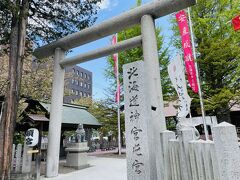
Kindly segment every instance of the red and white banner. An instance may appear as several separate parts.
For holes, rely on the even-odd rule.
[[[120,86],[118,74],[119,73],[118,70],[118,53],[114,53],[116,54],[113,54],[114,64],[114,70],[115,76],[117,80],[117,88],[115,100],[116,102],[120,102]],[[115,34],[112,38],[112,43],[113,45],[117,43],[117,34]]]
[[[185,77],[184,68],[182,60],[179,54],[174,60],[172,60],[168,66],[168,73],[171,81],[177,93],[179,98],[178,103],[179,103],[177,116],[180,117],[185,117],[190,113],[191,99],[188,94],[187,89]]]
[[[192,47],[190,38],[190,34],[188,24],[187,16],[185,11],[183,9],[176,14],[176,17],[180,31],[180,35],[181,35],[184,58],[185,65],[187,73],[188,79],[190,86],[193,91],[193,92],[198,93],[198,86],[197,82],[196,71],[195,67],[193,54],[192,51]]]
[[[116,54],[113,54],[114,64],[114,71],[116,78],[117,76],[117,72],[118,74],[117,70],[118,62],[118,53],[114,53]],[[115,34],[112,38],[112,45],[116,44],[117,42],[117,34]]]
[[[236,31],[240,30],[240,15],[235,16],[232,20],[232,24],[235,31]]]

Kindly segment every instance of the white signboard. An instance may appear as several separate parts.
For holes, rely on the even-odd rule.
[[[37,129],[33,128],[27,130],[25,139],[26,141],[26,145],[32,147],[38,144],[39,138],[39,131]]]
[[[189,113],[190,111],[191,99],[188,94],[187,89],[185,76],[183,63],[182,62],[180,56],[178,55],[168,66],[168,70],[169,76],[174,87],[179,97],[179,104],[177,117],[186,117]]]
[[[151,177],[154,174],[150,172],[154,169],[150,166],[155,163],[155,159],[152,163],[151,161],[150,154],[150,149],[149,142],[150,136],[149,138],[148,127],[149,123],[147,122],[146,113],[146,93],[144,93],[144,61],[139,61],[127,64],[123,66],[124,87],[125,113],[125,122],[126,144],[127,168],[128,180],[146,180],[155,179]]]

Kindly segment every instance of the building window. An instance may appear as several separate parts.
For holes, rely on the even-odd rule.
[[[80,76],[83,77],[83,73],[82,71]]]
[[[71,92],[74,93],[74,90],[72,88]]]
[[[84,91],[84,97],[86,97],[86,93]]]
[[[75,80],[73,78],[72,80],[72,84],[74,84]]]
[[[90,75],[88,75],[87,77],[88,81],[90,79]]]
[[[79,77],[79,71],[77,69],[77,74]]]
[[[78,97],[79,94],[79,91],[77,89],[75,93]]]
[[[85,72],[85,79],[87,79],[87,74]]]
[[[83,86],[83,82],[80,82],[80,86],[82,87]]]
[[[84,88],[87,88],[87,84],[85,82],[84,84]]]
[[[90,84],[88,84],[88,89],[90,89]]]
[[[79,86],[79,82],[80,81],[76,80],[76,85]]]
[[[81,90],[80,94],[81,98],[83,96],[83,92]]]
[[[75,69],[73,67],[72,72],[75,73]]]

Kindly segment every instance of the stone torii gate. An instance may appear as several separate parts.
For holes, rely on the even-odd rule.
[[[147,106],[149,106],[148,110],[148,114],[152,120],[150,126],[153,132],[153,137],[151,140],[152,148],[158,151],[160,144],[160,132],[166,130],[166,128],[162,92],[160,77],[160,73],[158,57],[157,44],[155,33],[155,29],[154,20],[158,18],[188,7],[195,4],[195,0],[158,0],[133,9],[102,23],[72,34],[39,48],[34,51],[34,55],[38,58],[45,58],[54,55],[54,68],[53,81],[50,118],[48,140],[49,138],[47,157],[47,164],[46,177],[53,177],[58,176],[59,160],[60,137],[62,114],[62,110],[64,90],[64,67],[70,66],[98,58],[110,55],[128,49],[142,46],[146,72],[145,76],[147,79],[147,93],[148,99]],[[117,44],[102,48],[70,58],[65,58],[65,52],[71,49],[99,39],[116,33],[137,24],[141,24],[141,35],[118,43]],[[152,155],[154,161],[152,167],[156,173],[156,175],[152,176],[154,180],[157,179],[157,170],[161,171],[158,164],[162,162],[158,159],[156,153]],[[151,106],[155,107],[156,111],[151,111]],[[162,179],[159,176],[158,179]]]

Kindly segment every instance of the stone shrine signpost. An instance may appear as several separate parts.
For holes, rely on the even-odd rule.
[[[126,144],[127,148],[126,149],[127,162],[128,180],[140,180],[155,179],[153,173],[155,161],[151,161],[150,156],[151,156],[150,151],[151,146],[149,146],[149,132],[148,130],[149,122],[147,122],[146,113],[146,96],[144,90],[144,61],[138,61],[136,62],[130,63],[123,66],[123,72],[125,100],[125,124]]]

